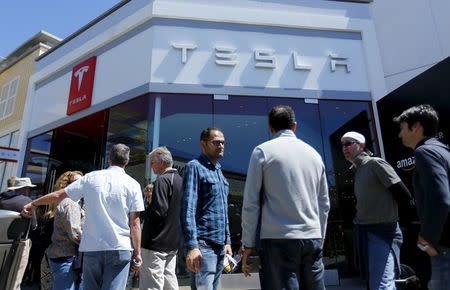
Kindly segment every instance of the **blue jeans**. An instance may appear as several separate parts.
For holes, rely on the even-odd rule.
[[[75,290],[82,289],[77,287],[74,282],[72,271],[71,269],[74,258],[73,256],[68,256],[70,257],[49,258],[49,263],[52,273],[52,290]]]
[[[198,239],[199,249],[202,255],[202,259],[201,268],[199,272],[191,274],[191,290],[215,290],[219,288],[220,280],[221,275],[223,270],[223,261],[225,254],[224,245],[219,245],[203,241]]]
[[[428,285],[429,290],[450,290],[450,248],[439,247],[438,249],[439,253],[436,257],[431,257],[432,275]]]
[[[102,251],[84,252],[83,265],[83,277],[82,284],[84,290],[121,290],[125,289],[127,281],[130,265],[131,255],[131,251],[125,250],[115,250],[111,251]]]
[[[379,290],[396,290],[395,281],[395,273],[396,263],[394,254],[390,244],[384,239],[368,231],[367,237],[368,257],[368,263],[369,285],[370,289]]]
[[[262,244],[263,260],[262,269],[264,277],[264,284],[261,289],[267,289],[276,290],[285,289],[296,290],[300,289],[305,290],[324,290],[324,267],[322,261],[322,239],[262,239]]]

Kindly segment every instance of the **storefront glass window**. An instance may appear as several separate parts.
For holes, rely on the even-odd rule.
[[[114,107],[110,109],[106,148],[105,153],[107,155],[111,146],[117,143],[122,143],[130,147],[130,162],[126,168],[126,172],[138,181],[142,186],[146,184],[146,155],[152,146],[151,139],[147,137],[153,132],[154,106],[154,96],[145,95]],[[106,156],[103,167],[108,167]]]
[[[346,131],[355,131],[359,132],[365,136],[367,148],[376,154],[379,154],[379,149],[375,139],[375,127],[371,107],[369,102],[346,101],[328,101],[324,100],[319,102],[319,107],[321,130],[324,146],[324,159],[326,167],[330,194],[331,210],[329,215],[325,248],[325,264],[334,267],[338,268],[340,272],[352,272],[356,271],[356,265],[354,264],[352,227],[355,209],[356,200],[353,189],[353,173],[350,169],[351,164],[345,159],[342,153],[340,138]]]
[[[179,95],[166,94],[157,96],[161,98],[161,113],[159,135],[159,146],[166,146],[171,152],[175,160],[175,165],[183,167],[186,162],[199,156],[201,152],[200,150],[199,141],[201,131],[206,128],[212,126],[212,95]]]
[[[249,158],[255,146],[263,142],[267,141],[270,137],[268,129],[267,114],[268,110],[267,103],[267,98],[230,96],[228,100],[214,100],[214,126],[220,128],[224,133],[226,142],[224,158],[220,161],[224,169],[231,172],[245,175],[247,172]]]
[[[295,133],[297,137],[312,146],[323,158],[324,154],[322,139],[322,135],[320,129],[319,107],[318,104],[312,103],[306,103],[304,99],[273,98],[268,100],[269,110],[273,107],[277,105],[287,105],[291,107],[294,111],[296,116],[297,125],[297,129]]]
[[[6,190],[6,180],[10,177],[6,176],[6,175],[5,171],[7,163],[4,161],[0,161],[0,183],[1,187],[0,188],[0,192],[3,192],[1,191]],[[3,136],[0,136],[0,146],[7,147],[9,147],[11,136],[10,134],[7,134]]]
[[[55,166],[59,165],[59,161],[51,159],[50,154],[52,145],[53,133],[52,131],[48,132],[32,138],[28,142],[28,150],[25,159],[23,176],[26,176],[31,178],[32,183],[38,186],[32,190],[30,197],[33,199],[47,192],[46,184],[48,172],[48,168],[53,165]],[[53,184],[55,180],[55,176],[51,177],[49,175],[49,183]]]
[[[224,173],[230,185],[229,190],[229,217],[230,231],[233,250],[237,251],[239,249],[241,237],[241,214],[245,180],[250,156],[255,146],[263,142],[267,141],[270,137],[267,124],[267,98],[238,96],[229,96],[227,100],[214,100],[214,126],[220,128],[224,133],[226,142],[224,158],[220,161]]]
[[[107,120],[107,134],[103,144],[107,143],[93,155],[100,154],[104,157],[100,167],[107,167],[107,153],[113,143],[124,143],[131,148],[130,163],[125,170],[143,186],[151,181],[150,166],[146,156],[155,146],[165,146],[172,152],[175,167],[181,172],[186,162],[198,157],[201,152],[199,144],[200,133],[205,127],[216,126],[224,132],[226,141],[224,158],[220,161],[225,175],[230,183],[229,208],[230,231],[232,235],[232,242],[235,249],[239,246],[241,230],[241,212],[246,173],[250,156],[254,147],[270,139],[267,115],[271,108],[277,105],[290,105],[296,113],[297,127],[296,135],[317,150],[322,157],[326,167],[332,208],[330,212],[324,258],[327,268],[337,268],[342,274],[356,271],[353,261],[352,221],[354,214],[353,174],[349,169],[350,164],[345,160],[341,152],[340,137],[348,130],[358,131],[366,136],[368,148],[376,154],[379,154],[370,102],[321,100],[308,102],[304,99],[236,96],[214,100],[213,95],[148,94],[114,107],[94,118]],[[43,185],[46,180],[52,184],[57,176],[47,173],[49,167],[58,168],[61,158],[56,158],[59,131],[63,130],[66,134],[74,131],[79,120],[48,133],[30,139],[24,173],[43,189]],[[99,141],[102,137],[101,124],[94,133]]]
[[[7,181],[9,177],[14,176],[16,175],[18,164],[17,162],[8,162],[0,161],[0,179],[1,191],[6,190],[7,186]],[[18,148],[18,143],[19,131],[15,131],[10,134],[8,134],[2,137],[0,137],[0,146],[15,148]],[[8,139],[10,139],[9,141],[8,143]]]

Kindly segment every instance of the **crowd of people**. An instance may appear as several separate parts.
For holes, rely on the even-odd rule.
[[[129,162],[130,150],[124,143],[111,146],[108,168],[84,174],[77,171],[65,172],[56,182],[55,191],[32,201],[25,193],[34,186],[29,178],[13,178],[8,181],[8,192],[0,194],[0,208],[18,211],[25,217],[32,218],[38,206],[52,205],[48,214],[55,220],[52,241],[46,252],[52,274],[52,289],[125,289],[129,270],[140,272],[140,289],[178,289],[176,270],[178,251],[182,243],[187,268],[191,274],[191,289],[218,289],[225,259],[232,256],[228,211],[229,182],[222,172],[219,160],[223,157],[226,142],[224,134],[219,128],[209,127],[200,133],[200,156],[185,165],[182,176],[173,166],[172,153],[165,147],[158,147],[149,154],[152,170],[158,177],[142,191],[138,182],[125,173],[125,168]],[[321,157],[313,147],[296,137],[297,124],[294,111],[288,106],[273,107],[268,116],[268,129],[274,138],[255,147],[250,157],[243,197],[242,216],[242,247],[238,254],[242,259],[242,270],[245,276],[251,275],[252,264],[258,264],[261,289],[325,289],[322,256],[330,204],[325,167]],[[366,146],[366,137],[351,130],[341,137],[342,152],[354,172],[354,191],[357,201],[354,221],[356,244],[362,274],[367,283],[367,289],[396,289],[395,281],[399,274],[402,233],[399,226],[398,205],[402,203],[413,203],[414,199],[393,168],[385,160],[373,156]],[[421,226],[416,245],[431,257],[432,274],[429,290],[450,290],[450,215],[450,149],[436,138],[439,119],[435,110],[427,104],[409,108],[393,120],[400,128],[399,136],[405,146],[414,149],[416,166],[413,183],[415,201]],[[72,276],[75,267],[82,268],[82,276]]]

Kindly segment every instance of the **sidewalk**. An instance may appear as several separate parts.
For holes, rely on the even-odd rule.
[[[260,289],[257,273],[255,273],[251,276],[246,278],[241,274],[226,274],[222,275],[221,289],[232,290],[255,290]],[[360,279],[356,278],[350,279],[340,279],[340,285],[326,285],[326,289],[335,290],[365,290],[363,283]],[[184,279],[179,279],[180,286],[180,290],[186,290],[190,289],[189,283],[191,281],[188,278]]]
[[[259,281],[256,272],[253,276],[247,278],[242,275],[244,274],[232,274],[222,275],[222,285],[221,289],[228,290],[255,290],[260,289]],[[356,278],[351,279],[340,279],[340,285],[326,285],[326,289],[333,290],[365,290],[365,288],[360,280]],[[190,290],[190,278],[179,279],[180,290]],[[38,290],[40,286],[36,285],[23,285],[21,289],[24,290]]]

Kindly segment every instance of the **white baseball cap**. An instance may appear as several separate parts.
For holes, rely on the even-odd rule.
[[[361,144],[365,144],[365,137],[361,134],[357,132],[351,131],[349,131],[342,136],[341,141],[342,141],[346,138],[350,138]]]

